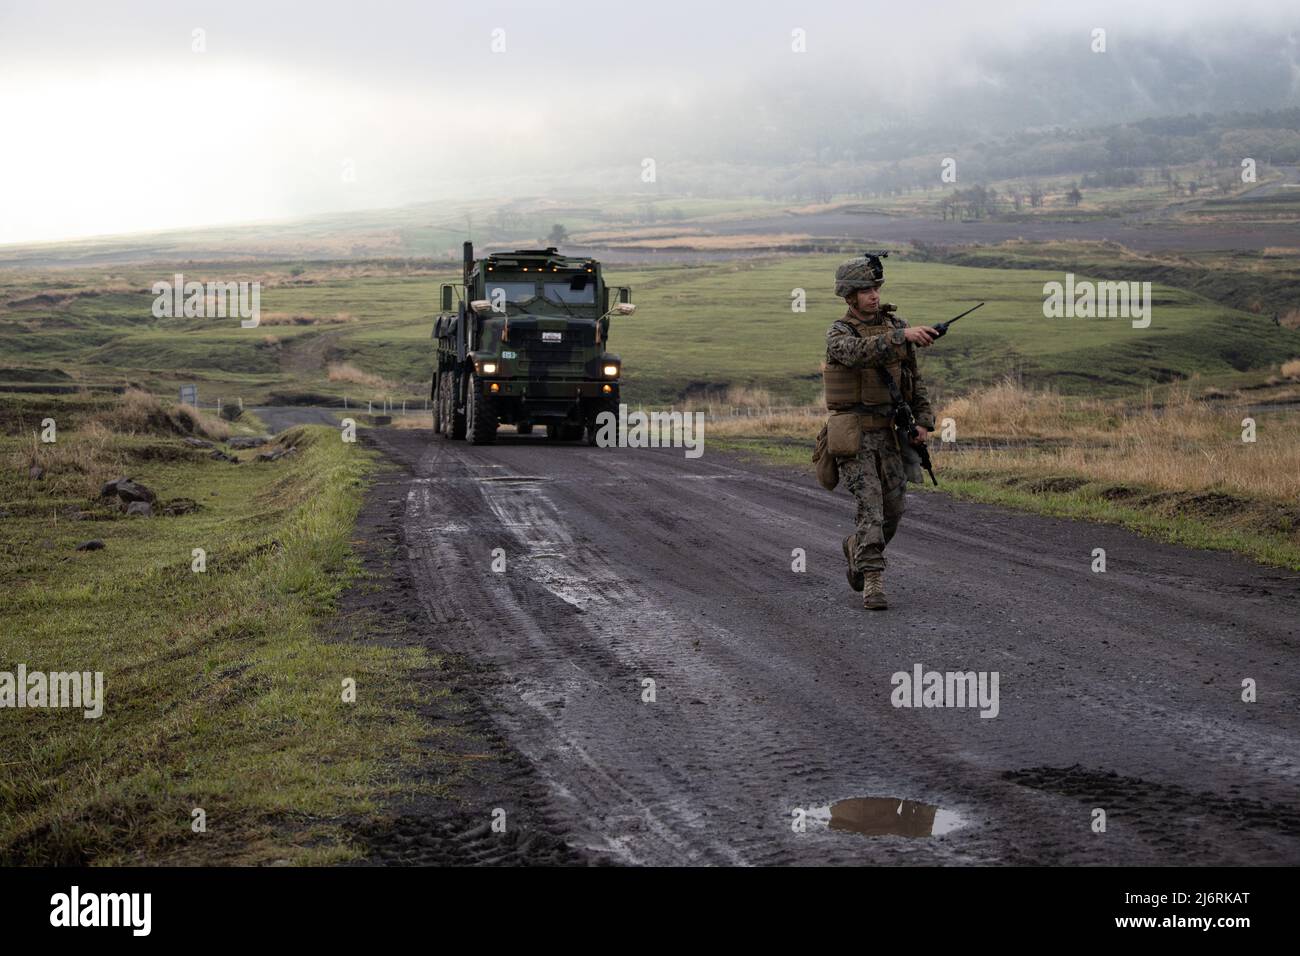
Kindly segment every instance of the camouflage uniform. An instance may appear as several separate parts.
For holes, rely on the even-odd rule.
[[[908,469],[900,452],[891,425],[862,432],[862,448],[856,457],[839,459],[840,475],[857,502],[856,523],[852,554],[853,570],[858,572],[883,571],[886,565],[884,549],[895,533],[904,512]],[[905,321],[886,312],[889,322],[895,326],[892,332],[865,338],[858,336],[850,325],[841,320],[832,324],[827,337],[827,359],[849,368],[878,367],[902,353],[905,375],[911,380],[910,404],[919,425],[928,429],[934,428],[933,412],[917,368],[914,347],[904,339]],[[876,316],[863,316],[872,321]]]

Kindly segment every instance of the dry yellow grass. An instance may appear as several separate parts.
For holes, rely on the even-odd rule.
[[[414,412],[403,415],[399,412],[393,415],[390,427],[401,429],[432,429],[432,412]]]
[[[808,408],[754,416],[706,418],[707,434],[712,437],[733,438],[801,439],[807,441],[810,455],[817,434],[825,422],[827,414],[824,409],[814,406]]]
[[[44,472],[41,481],[47,492],[57,495],[72,494],[85,497],[95,497],[104,482],[123,473],[125,469],[124,455],[115,444],[113,431],[99,422],[93,421],[74,432],[59,432],[57,442],[44,444],[36,434],[10,457],[10,466],[27,475],[36,466]]]
[[[1288,378],[1300,378],[1300,358],[1296,358],[1285,363],[1281,366],[1281,374]]]
[[[68,492],[95,498],[104,480],[126,473],[129,463],[130,448],[117,440],[122,436],[196,436],[223,441],[233,433],[227,423],[187,404],[168,409],[155,395],[138,389],[128,389],[110,406],[97,412],[74,429],[59,429],[54,442],[44,443],[36,432],[10,455],[10,465],[26,474],[34,467],[42,468],[45,487],[54,493]]]
[[[154,394],[136,389],[127,389],[115,404],[94,416],[97,422],[112,431],[121,434],[171,434],[194,435],[212,439],[222,440],[231,436],[231,428],[224,422],[190,405],[179,405],[169,411]]]
[[[208,439],[225,440],[233,434],[231,427],[224,421],[188,404],[181,404],[176,407],[172,414],[173,419],[182,431]]]
[[[391,389],[393,385],[381,376],[367,372],[349,363],[332,363],[328,366],[327,375],[329,381],[352,383],[374,388]]]
[[[1190,388],[1174,391],[1162,406],[1149,400],[1134,407],[1119,401],[1072,398],[1049,392],[1027,390],[1009,380],[947,403],[938,414],[940,428],[945,417],[953,420],[960,454],[943,454],[940,469],[956,474],[1070,476],[1097,482],[1163,491],[1230,494],[1293,506],[1300,500],[1300,413],[1273,414],[1256,419],[1255,441],[1243,441],[1243,408],[1197,400]],[[708,420],[708,435],[720,438],[758,438],[807,441],[809,452],[827,413],[812,406],[773,414]]]
[[[954,419],[958,441],[983,438],[993,441],[1020,438],[1043,438],[1058,443],[1005,450],[973,450],[945,462],[963,469],[1078,476],[1094,481],[1172,491],[1229,493],[1293,505],[1300,497],[1300,420],[1294,415],[1274,415],[1256,424],[1255,441],[1243,441],[1245,412],[1239,407],[1220,407],[1196,399],[1189,388],[1173,392],[1162,407],[1149,402],[1136,408],[1117,402],[1068,399],[1051,393],[1032,392],[1007,383],[948,404],[939,416]]]

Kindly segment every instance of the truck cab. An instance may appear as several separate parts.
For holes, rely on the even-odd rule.
[[[462,284],[442,286],[442,311],[434,322],[433,336],[437,343],[431,395],[435,429],[449,439],[465,438],[476,444],[494,441],[499,423],[513,424],[520,434],[528,434],[538,425],[545,427],[549,439],[595,441],[597,415],[604,410],[618,411],[622,362],[609,348],[610,317],[633,313],[628,287],[612,289],[605,284],[598,260],[560,255],[556,248],[497,253],[475,260],[471,243],[465,244]]]

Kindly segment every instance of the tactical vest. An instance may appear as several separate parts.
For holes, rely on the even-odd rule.
[[[852,368],[827,360],[823,370],[823,380],[827,407],[831,411],[859,411],[863,418],[863,429],[883,428],[890,424],[891,397],[887,386],[876,365]],[[887,321],[887,312],[882,311],[873,316],[878,322],[871,324],[863,321],[850,312],[841,319],[853,328],[859,337],[866,338],[892,332],[896,327]],[[900,389],[906,399],[910,400],[910,376],[904,377],[902,356],[895,356],[884,366]]]

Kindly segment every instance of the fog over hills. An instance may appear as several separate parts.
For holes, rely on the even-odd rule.
[[[892,160],[932,152],[950,156],[987,140],[1015,152],[1010,134],[1188,114],[1255,112],[1300,106],[1300,9],[1285,0],[1244,0],[1229,7],[1204,0],[1072,3],[995,0],[977,5],[930,0],[899,4],[753,2],[737,10],[668,0],[643,9],[576,0],[560,15],[525,4],[371,3],[363,16],[343,0],[269,6],[245,0],[186,7],[150,0],[117,11],[89,1],[50,5],[14,0],[0,7],[0,125],[23,146],[0,152],[0,244],[380,208],[439,199],[642,190],[642,161],[655,159],[659,189],[706,194],[763,189],[783,167]]]

